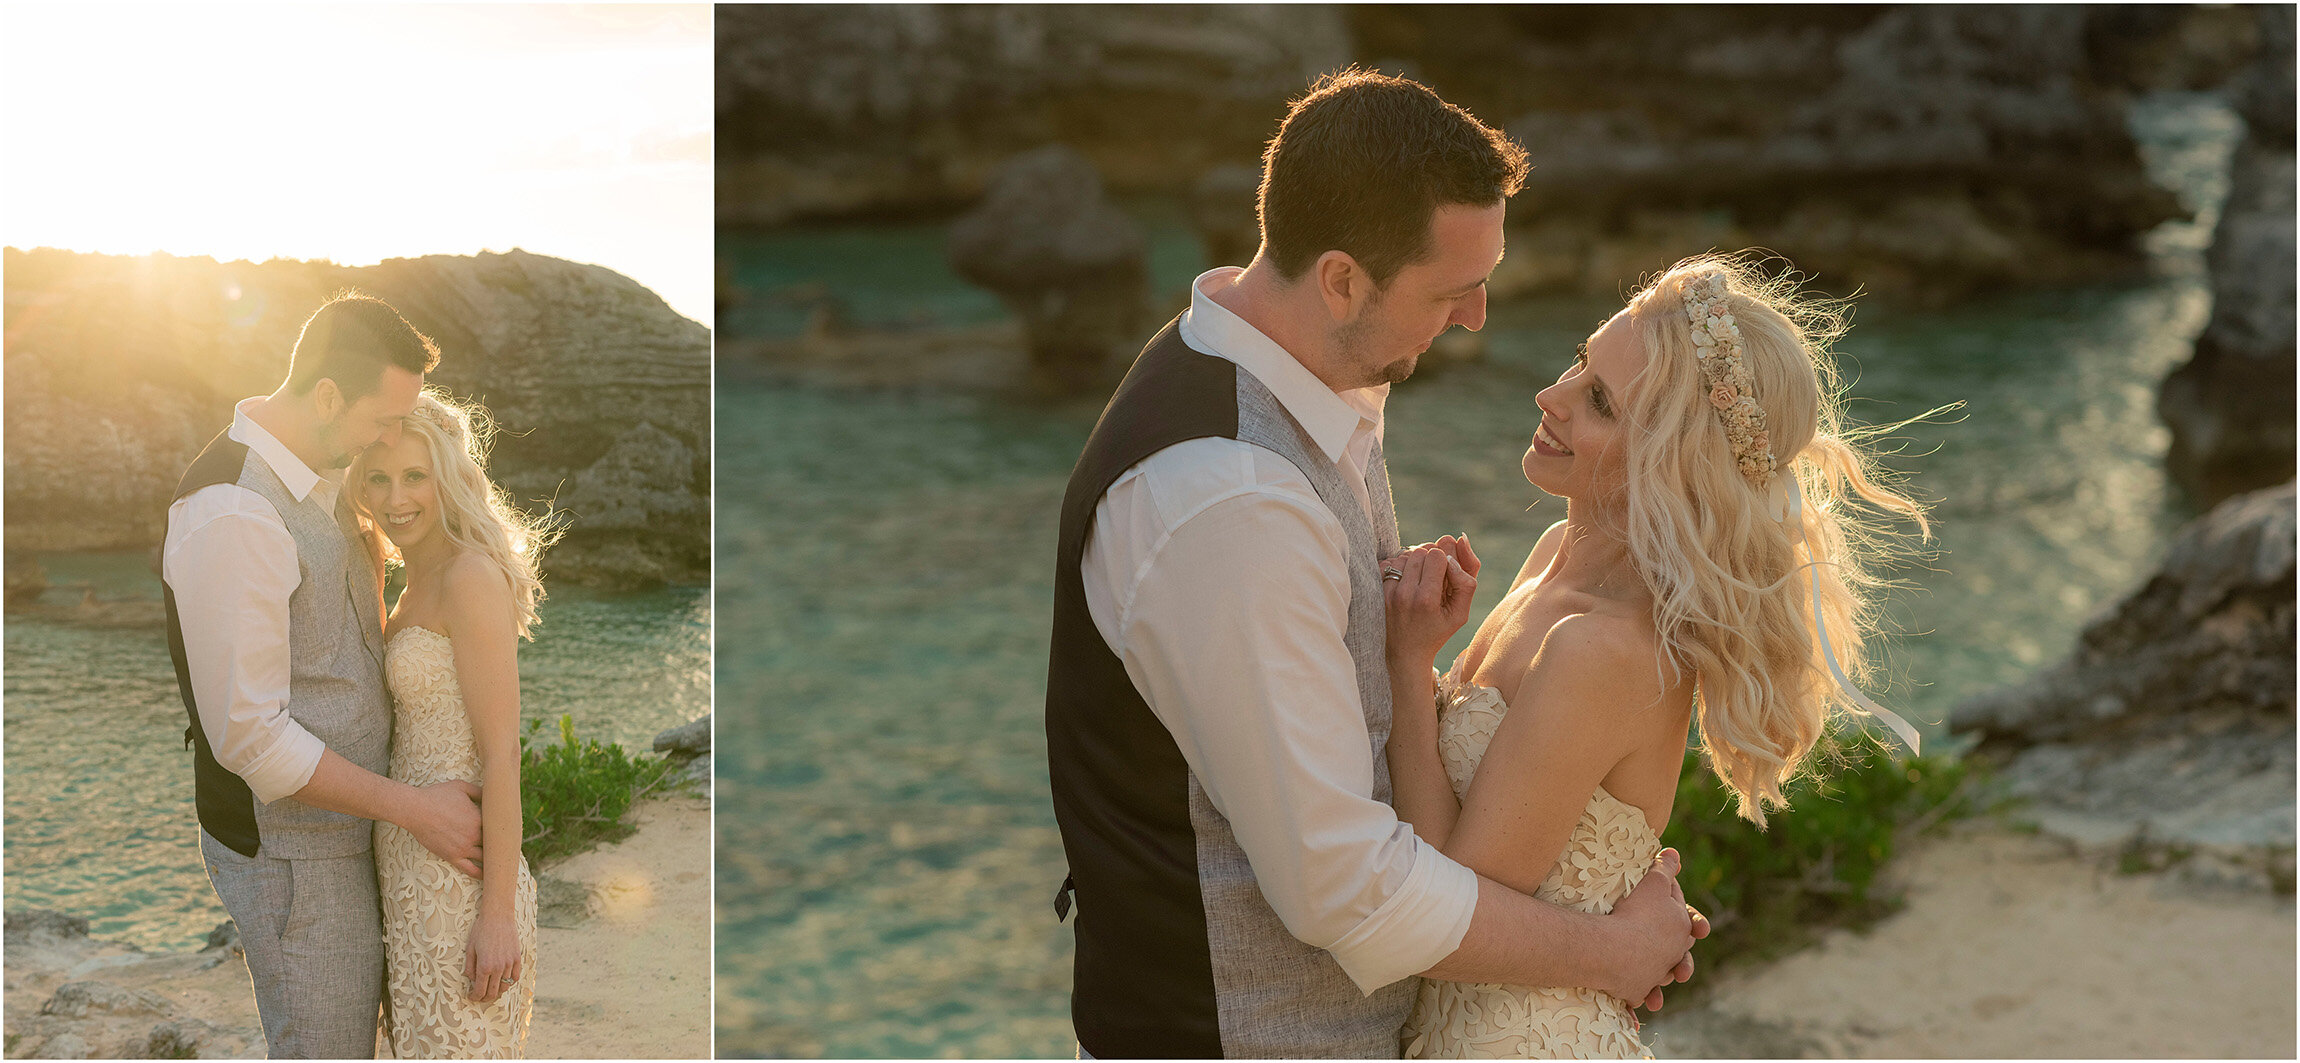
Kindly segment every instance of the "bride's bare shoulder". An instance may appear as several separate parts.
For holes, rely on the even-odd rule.
[[[1539,688],[1568,695],[1565,703],[1578,706],[1643,705],[1663,695],[1666,684],[1658,666],[1656,635],[1650,625],[1632,617],[1594,609],[1565,616],[1551,626],[1527,667],[1525,689]]]
[[[448,561],[442,573],[442,587],[446,613],[467,623],[481,621],[491,626],[497,617],[507,615],[511,605],[511,590],[499,566],[483,554],[473,550],[463,550]]]
[[[1541,573],[1556,556],[1563,538],[1566,521],[1560,520],[1549,527],[1540,538],[1529,554],[1527,559],[1511,585],[1512,590]]]

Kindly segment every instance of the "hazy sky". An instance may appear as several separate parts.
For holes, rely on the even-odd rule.
[[[654,290],[680,312],[709,324],[712,298],[711,17],[709,5],[93,5],[6,5],[0,16],[0,241],[10,246],[254,259],[316,257],[359,266],[389,257],[522,249],[616,269]]]

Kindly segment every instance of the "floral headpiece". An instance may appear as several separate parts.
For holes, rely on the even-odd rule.
[[[422,418],[458,447],[466,446],[468,437],[466,414],[426,391],[409,415]]]
[[[1752,376],[1744,359],[1742,336],[1726,304],[1727,284],[1724,272],[1710,272],[1681,282],[1680,293],[1686,305],[1697,356],[1711,405],[1717,410],[1742,475],[1752,487],[1765,492],[1776,507],[1775,518],[1791,525],[1810,558],[1817,558],[1804,530],[1802,489],[1793,476],[1775,485],[1776,462],[1770,450],[1766,418],[1753,396]],[[1901,716],[1875,703],[1854,685],[1835,656],[1821,602],[1819,565],[1808,563],[1812,581],[1811,604],[1814,625],[1824,662],[1839,691],[1854,705],[1885,723],[1915,755],[1920,749],[1920,733]]]
[[[1742,336],[1728,307],[1726,278],[1723,272],[1711,272],[1681,282],[1680,292],[1688,314],[1693,342],[1710,403],[1717,411],[1741,474],[1752,487],[1763,491],[1772,479],[1775,471],[1765,416],[1753,395],[1753,378],[1744,359]]]

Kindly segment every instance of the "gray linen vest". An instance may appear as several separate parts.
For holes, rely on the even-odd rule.
[[[1215,810],[1193,775],[1189,795],[1225,1055],[1236,1056],[1310,1058],[1383,1058],[1397,1055],[1397,1034],[1409,1013],[1419,980],[1408,978],[1363,995],[1330,955],[1293,937],[1262,897],[1245,855],[1226,820]],[[1366,487],[1379,523],[1371,520],[1343,474],[1260,381],[1243,370],[1238,371],[1238,439],[1277,453],[1301,470],[1347,534],[1351,593],[1345,642],[1353,656],[1374,773],[1373,799],[1387,803],[1393,798],[1385,747],[1391,728],[1391,692],[1385,654],[1386,617],[1379,559],[1399,552],[1399,538],[1383,456],[1378,443],[1369,459]]]
[[[321,504],[316,491],[299,502],[259,454],[250,449],[237,483],[269,501],[282,519],[295,543],[300,580],[289,601],[290,689],[287,710],[291,718],[349,762],[378,775],[387,775],[392,717],[384,670],[378,592],[374,570],[359,549],[348,508],[340,494],[333,512]],[[252,808],[264,855],[287,858],[342,857],[370,850],[372,821],[307,805],[290,797]]]
[[[1087,604],[1080,564],[1099,498],[1124,471],[1167,447],[1195,438],[1236,438],[1285,458],[1300,471],[1346,533],[1350,602],[1342,635],[1359,686],[1375,799],[1392,796],[1384,751],[1391,724],[1379,558],[1399,542],[1380,448],[1369,458],[1365,502],[1268,390],[1237,364],[1193,350],[1180,338],[1178,318],[1147,344],[1090,433],[1064,494],[1057,548],[1046,706],[1050,793],[1070,872],[1054,898],[1057,917],[1076,909],[1072,1020],[1083,1050],[1101,1058],[1392,1058],[1418,986],[1413,978],[1362,995],[1330,954],[1297,940],[1269,907],[1228,822],[1212,806],[1178,746],[1099,633]]]

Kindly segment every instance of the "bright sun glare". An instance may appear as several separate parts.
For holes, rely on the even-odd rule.
[[[391,257],[520,249],[614,268],[652,289],[684,315],[709,322],[712,290],[711,17],[708,5],[9,6],[0,14],[6,204],[0,234],[6,245],[134,254],[155,251],[228,259],[321,258],[356,266]]]

